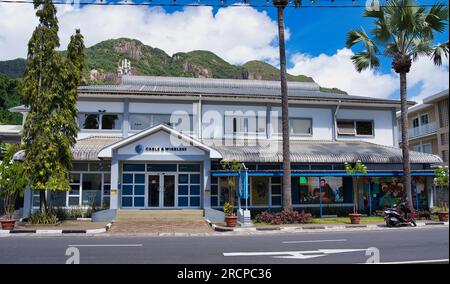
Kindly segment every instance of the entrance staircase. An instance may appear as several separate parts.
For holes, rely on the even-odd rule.
[[[116,217],[116,222],[125,221],[129,222],[130,221],[142,222],[165,221],[196,221],[203,220],[203,209],[182,209],[180,210],[118,210]]]
[[[212,230],[203,217],[203,210],[199,209],[171,210],[117,210],[115,221],[111,228],[111,234],[132,234],[143,235],[148,234],[157,235],[161,234],[194,233],[207,233],[212,231]]]

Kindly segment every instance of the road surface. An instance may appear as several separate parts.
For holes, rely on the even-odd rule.
[[[364,263],[369,258],[383,262],[448,262],[449,254],[449,227],[431,227],[425,228],[398,229],[375,231],[327,232],[278,234],[187,237],[166,237],[90,236],[34,237],[17,236],[0,238],[0,263],[65,263],[77,250],[79,254],[79,262],[83,264],[92,263],[133,263],[222,264],[241,264],[251,263],[258,264],[281,263]]]

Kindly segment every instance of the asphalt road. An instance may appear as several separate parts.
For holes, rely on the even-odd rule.
[[[205,263],[209,264],[224,263],[228,264],[253,263],[257,264],[280,263],[364,263],[369,257],[375,260],[378,255],[381,262],[448,262],[449,254],[449,227],[431,227],[425,228],[397,229],[377,231],[328,232],[229,236],[171,237],[136,237],[94,236],[34,237],[17,236],[0,238],[0,263],[66,263],[67,259],[74,260],[78,249],[80,263],[169,263],[186,264]]]

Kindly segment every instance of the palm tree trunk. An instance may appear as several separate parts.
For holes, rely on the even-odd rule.
[[[401,111],[401,129],[402,143],[403,165],[403,185],[407,195],[409,208],[413,208],[413,204],[411,188],[411,178],[410,157],[409,152],[408,129],[408,116],[407,93],[407,84],[406,73],[400,73],[400,89]]]
[[[280,70],[281,90],[282,112],[282,118],[283,160],[283,210],[292,210],[291,187],[291,167],[290,162],[289,127],[288,102],[287,86],[286,61],[285,39],[284,22],[284,6],[279,5],[281,6],[277,6],[278,16],[279,47],[280,57]]]

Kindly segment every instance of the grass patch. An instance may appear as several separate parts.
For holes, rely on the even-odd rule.
[[[348,217],[335,217],[333,218],[315,218],[312,220],[312,224],[350,224],[350,218]],[[361,217],[361,222],[362,224],[367,223],[377,223],[384,222],[384,218],[381,216],[371,216],[369,217]]]

